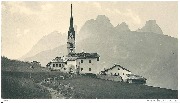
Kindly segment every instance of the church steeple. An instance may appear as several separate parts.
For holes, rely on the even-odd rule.
[[[71,5],[71,18],[72,16],[72,3]]]
[[[72,3],[71,5],[71,11],[70,24],[70,28],[73,29],[74,29],[73,26],[73,22],[72,9]]]
[[[73,25],[73,21],[72,10],[72,3],[71,5],[71,11],[70,24],[68,34],[67,47],[68,54],[75,53],[75,33]]]

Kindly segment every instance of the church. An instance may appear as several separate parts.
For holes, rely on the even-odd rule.
[[[73,24],[72,7],[72,3],[71,6],[71,11],[70,24],[68,33],[67,42],[67,55],[62,57],[57,57],[50,61],[46,66],[51,70],[55,70],[60,71],[66,73],[83,74],[89,73],[98,74],[99,72],[99,70],[97,68],[98,63],[100,59],[100,58],[99,54],[95,53],[88,53],[84,52],[78,53],[75,52],[75,32]]]

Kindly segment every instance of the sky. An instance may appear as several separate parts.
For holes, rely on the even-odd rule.
[[[26,2],[18,1],[19,2],[11,1],[2,1],[1,4],[1,55],[5,56],[11,59],[17,59],[25,54],[44,36],[49,34],[54,31],[56,31],[67,34],[69,26],[70,12],[70,6],[71,2],[59,1],[49,2],[51,1],[24,1]],[[115,26],[125,21],[129,26],[129,28],[133,31],[137,30],[138,28],[142,28],[148,20],[156,20],[156,22],[161,28],[164,34],[177,38],[178,38],[178,1],[169,2],[171,1],[162,1],[156,2],[158,1],[149,2],[141,1],[137,2],[133,1],[123,2],[124,1],[102,2],[98,2],[90,1],[92,2],[83,1],[79,2],[75,1],[72,2],[73,6],[73,10],[74,24],[77,25],[77,31],[81,30],[80,29],[87,20],[94,19],[99,15],[105,15],[109,18],[111,23]]]

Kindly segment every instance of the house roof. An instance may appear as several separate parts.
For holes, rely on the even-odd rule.
[[[115,64],[115,65],[110,68],[109,68],[103,71],[107,72],[108,70],[112,70],[114,68],[118,66],[118,67],[122,68],[122,69],[127,71],[130,72],[131,72],[131,71],[118,64]]]
[[[81,53],[74,53],[68,54],[65,58],[61,57],[57,57],[49,62],[47,65],[47,66],[51,64],[52,63],[64,63],[68,61],[74,61],[78,59],[83,59],[92,58],[96,58],[101,57],[96,53],[87,53],[83,52]]]
[[[30,62],[33,63],[39,63],[41,62],[35,61]]]
[[[63,62],[63,58],[59,57],[57,57],[50,62]]]
[[[68,57],[77,57],[77,59],[81,59],[92,58],[96,58],[101,57],[96,53],[87,53],[84,52],[80,53],[73,53],[68,55]]]

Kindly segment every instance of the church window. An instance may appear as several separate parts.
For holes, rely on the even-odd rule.
[[[91,68],[89,68],[89,71],[91,71]]]
[[[97,61],[99,61],[99,57],[98,56]]]
[[[59,67],[61,67],[61,64],[59,64]]]
[[[81,71],[83,71],[83,68],[81,68]]]
[[[53,64],[53,67],[55,67],[55,64]]]
[[[83,63],[83,60],[81,60],[81,63]]]
[[[91,60],[89,60],[89,63],[91,63]]]
[[[58,64],[56,64],[56,67],[58,67]]]

